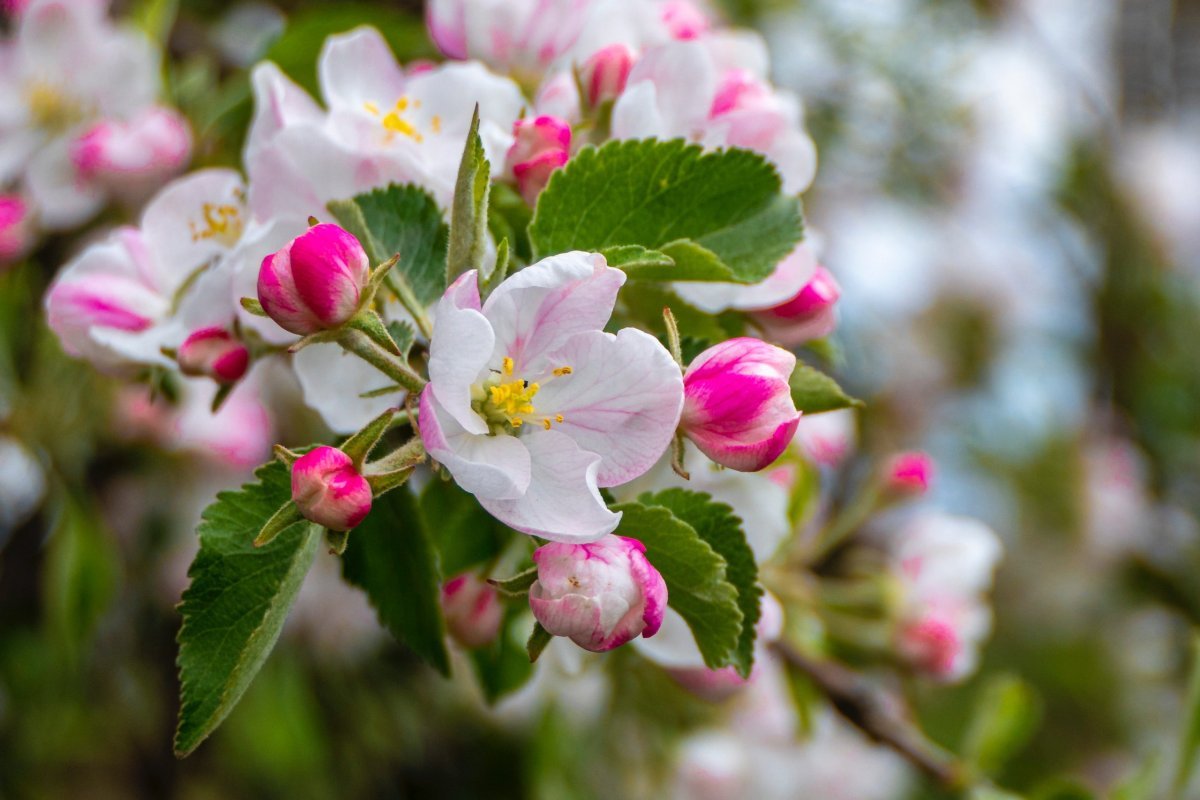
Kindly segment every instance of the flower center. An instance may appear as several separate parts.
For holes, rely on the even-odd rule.
[[[385,131],[385,140],[389,142],[399,135],[409,138],[418,143],[424,142],[424,135],[415,123],[406,118],[406,114],[410,109],[415,110],[420,108],[421,100],[410,99],[406,94],[398,99],[391,110],[386,113],[382,112],[378,104],[368,101],[363,104],[364,109],[373,116],[378,118]],[[434,134],[439,134],[441,130],[441,118],[435,114],[430,120],[431,129]]]
[[[542,387],[539,383],[513,377],[514,361],[511,357],[504,357],[501,373],[493,375],[476,387],[473,393],[473,407],[488,424],[493,436],[501,432],[514,433],[530,420],[535,419],[545,430],[549,430],[554,422],[563,423],[564,418],[562,414],[539,415],[532,401]],[[565,366],[553,370],[552,377],[558,377],[571,374],[573,368]]]
[[[242,233],[243,227],[240,209],[234,205],[203,203],[200,224],[193,220],[189,222],[193,242],[212,239],[227,247],[231,247],[237,243]]]
[[[81,104],[58,87],[43,81],[36,81],[27,86],[26,99],[32,120],[38,127],[51,131],[62,131],[84,118],[84,109]]]

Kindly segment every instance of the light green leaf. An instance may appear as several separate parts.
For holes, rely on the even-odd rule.
[[[646,506],[660,506],[668,509],[679,519],[686,523],[725,560],[727,565],[726,578],[737,590],[739,608],[743,616],[738,644],[731,662],[742,677],[749,677],[754,659],[755,626],[760,616],[763,591],[758,582],[758,570],[754,554],[747,541],[741,522],[729,505],[714,501],[710,495],[680,488],[673,488],[653,494],[647,493],[640,496],[637,501]]]
[[[350,199],[329,202],[328,208],[340,225],[357,237],[363,245],[373,265],[379,265],[398,253],[400,258],[393,271],[402,275],[419,301],[426,304],[436,301],[446,289],[445,277],[448,231],[436,202],[425,190],[414,185],[391,184],[386,187],[356,196]]]
[[[488,208],[490,181],[490,167],[479,134],[479,111],[477,105],[469,130],[459,168],[451,212],[450,235],[446,277],[447,286],[464,273],[477,268],[481,278],[487,279],[484,266],[490,234]]]
[[[320,541],[319,528],[304,520],[280,533],[270,544],[254,549],[252,541],[267,519],[291,497],[289,471],[282,463],[273,462],[257,470],[258,483],[249,484],[234,492],[224,492],[204,511],[198,533],[201,547],[189,571],[190,583],[179,608],[183,622],[178,636],[181,707],[174,748],[180,757],[191,753],[228,715],[266,659],[280,633],[288,611],[315,556]]]
[[[701,147],[680,141],[639,140],[608,143],[598,148],[585,148],[553,176],[540,198],[529,230],[535,258],[573,250],[608,252],[637,266],[638,278],[712,280],[752,283],[765,279],[802,238],[803,228],[799,200],[782,194],[779,174],[763,156],[747,150],[731,149],[705,153]],[[632,246],[658,253],[676,263],[672,270],[655,254],[653,263],[639,263],[626,248]]]
[[[449,658],[445,643],[445,628],[440,605],[441,575],[436,555],[420,515],[416,497],[405,487],[377,498],[371,512],[361,525],[352,531],[343,559],[343,575],[347,581],[364,589],[381,622],[402,642],[445,676],[450,672]]]
[[[789,380],[793,400],[797,409],[808,414],[812,414],[854,407],[863,407],[863,402],[848,395],[833,379],[816,369],[798,362]]]
[[[536,662],[542,653],[552,640],[553,637],[540,623],[535,622],[526,646],[530,663]]]
[[[1029,740],[1036,731],[1040,718],[1040,703],[1033,688],[1015,676],[1001,675],[991,678],[981,691],[965,735],[962,752],[965,759],[984,774],[994,776]]]
[[[640,541],[645,545],[647,558],[663,577],[668,589],[668,602],[688,623],[707,666],[714,669],[735,663],[744,615],[738,606],[738,590],[727,578],[727,565],[724,558],[687,523],[675,516],[669,508],[633,503],[617,504],[613,509],[624,514],[616,533]]]
[[[1111,794],[1109,800],[1153,800],[1156,796],[1162,773],[1163,758],[1157,753],[1148,758],[1116,787]]]
[[[84,505],[86,500],[68,496],[62,502],[57,523],[48,544],[44,575],[44,594],[46,617],[54,633],[59,636],[67,654],[72,658],[78,655],[109,607],[117,587],[120,567],[114,539],[104,531],[98,509]]]
[[[1184,791],[1189,787],[1195,769],[1197,757],[1200,752],[1200,633],[1193,637],[1192,649],[1192,668],[1185,710],[1185,718],[1179,742],[1179,748],[1174,785],[1175,796],[1182,796]]]

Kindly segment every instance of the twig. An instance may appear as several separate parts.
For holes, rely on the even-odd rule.
[[[888,747],[903,757],[931,778],[949,790],[961,790],[971,784],[968,768],[928,739],[918,730],[897,715],[887,697],[872,684],[851,670],[835,662],[811,658],[790,645],[778,641],[772,647],[788,664],[802,672],[826,695],[840,714],[875,742]]]

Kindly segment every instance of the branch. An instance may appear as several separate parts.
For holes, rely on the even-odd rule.
[[[882,691],[853,671],[835,662],[811,658],[790,645],[779,641],[771,646],[788,664],[805,674],[829,699],[839,713],[876,743],[889,747],[945,788],[953,791],[967,788],[971,782],[968,768],[928,739],[894,711],[895,703]]]

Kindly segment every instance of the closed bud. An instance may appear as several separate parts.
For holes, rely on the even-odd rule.
[[[933,460],[928,454],[918,451],[897,454],[891,459],[886,467],[885,482],[886,488],[894,494],[905,496],[918,496],[926,493],[932,481],[934,468]]]
[[[369,514],[372,503],[372,491],[367,481],[358,471],[349,456],[334,447],[321,446],[296,460],[292,467],[291,484],[293,501],[306,519],[335,531],[347,531],[357,526]]]
[[[484,647],[495,639],[501,626],[503,611],[496,589],[475,575],[466,572],[446,582],[442,590],[442,609],[449,633],[461,646],[472,649]]]
[[[182,372],[187,375],[209,377],[221,384],[233,384],[246,374],[250,359],[248,349],[226,329],[215,326],[198,330],[189,335],[177,350],[176,358]]]
[[[902,626],[897,633],[896,647],[900,656],[913,667],[937,679],[950,680],[958,677],[958,666],[963,660],[964,645],[953,622],[935,613]]]
[[[526,202],[533,205],[554,171],[566,164],[569,157],[572,136],[570,125],[563,120],[550,116],[540,116],[533,119],[519,119],[514,124],[515,140],[507,155],[507,163]]]
[[[28,206],[19,196],[0,194],[0,266],[15,261],[27,251],[31,242],[32,232]]]
[[[551,634],[569,638],[582,648],[595,652],[611,650],[638,636],[652,637],[661,626],[667,602],[667,588],[660,574],[645,557],[645,547],[638,540],[609,534],[595,542],[580,545],[549,543],[533,553],[539,576],[530,589],[529,602],[536,619]]]
[[[680,428],[710,459],[732,469],[749,472],[760,470],[774,462],[791,441],[800,419],[791,396],[789,379],[797,360],[790,352],[753,338],[743,337],[726,341],[700,353],[684,374],[685,400]]]
[[[831,273],[824,266],[818,266],[811,280],[792,299],[772,308],[754,312],[755,318],[772,338],[787,346],[797,346],[811,340],[822,338],[833,332],[837,325],[836,306],[841,294],[841,289]]]
[[[369,260],[362,246],[353,235],[334,224],[317,224],[277,252],[266,257],[261,265],[257,287],[258,298],[266,314],[285,330],[302,336],[342,326],[356,313],[369,276]]]
[[[150,107],[127,122],[108,120],[98,122],[77,137],[72,144],[70,154],[77,173],[83,179],[96,181],[116,191],[136,195],[153,188],[185,166],[190,156],[192,141],[187,123],[176,111],[162,107]]]
[[[587,59],[580,71],[580,77],[582,85],[587,94],[587,102],[593,107],[607,101],[614,100],[624,91],[635,60],[634,54],[628,46],[621,44],[614,44],[601,49]]]

